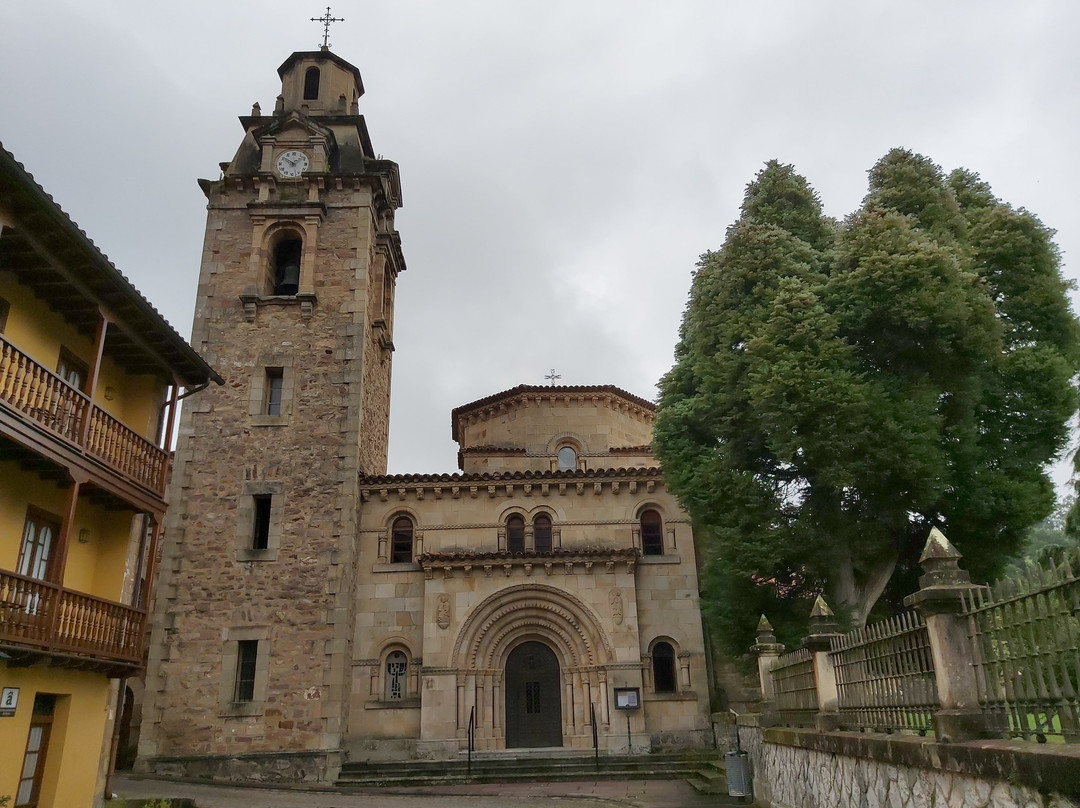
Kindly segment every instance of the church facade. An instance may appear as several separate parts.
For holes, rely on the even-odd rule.
[[[228,380],[183,409],[164,539],[143,708],[138,768],[169,774],[331,782],[346,759],[455,758],[469,745],[486,751],[555,747],[589,749],[625,753],[703,745],[710,741],[708,678],[699,608],[693,533],[651,454],[654,405],[613,386],[518,387],[460,407],[451,414],[461,473],[450,475],[386,475],[395,285],[405,263],[393,215],[402,202],[398,166],[375,155],[358,102],[364,90],[358,69],[326,49],[293,54],[279,69],[283,87],[273,114],[243,116],[244,141],[218,181],[200,181],[209,204],[192,342]]]

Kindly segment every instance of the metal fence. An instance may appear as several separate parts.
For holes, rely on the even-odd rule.
[[[772,671],[772,676],[776,694],[776,707],[782,721],[797,726],[808,726],[813,725],[818,708],[818,701],[815,680],[812,653],[806,649],[800,649],[780,656]]]
[[[877,731],[911,731],[923,734],[932,729],[933,713],[939,702],[927,628],[921,617],[914,612],[908,612],[831,639],[830,657],[836,674],[839,713],[844,726]]]
[[[1014,736],[1046,741],[1048,737],[1080,742],[1080,704],[1078,700],[1080,665],[1080,551],[1062,558],[1061,562],[1033,566],[1025,573],[964,595],[964,610],[969,622],[980,705],[991,717],[999,731]]]

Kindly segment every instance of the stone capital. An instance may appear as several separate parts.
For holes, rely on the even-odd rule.
[[[756,643],[750,647],[750,651],[759,656],[778,656],[783,653],[785,649],[785,645],[781,643]]]
[[[831,632],[829,633],[816,633],[807,635],[802,642],[802,647],[814,653],[821,652],[827,652],[831,650],[831,642],[834,637],[841,636],[839,632]]]
[[[905,606],[916,609],[921,615],[954,614],[960,614],[964,608],[962,596],[974,590],[984,589],[985,587],[968,582],[949,585],[942,585],[926,586],[904,599]]]

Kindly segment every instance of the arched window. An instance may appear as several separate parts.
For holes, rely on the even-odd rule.
[[[292,296],[297,294],[299,286],[301,257],[302,253],[303,243],[299,237],[291,233],[278,240],[273,249],[271,259],[271,270],[273,282],[273,294]]]
[[[540,514],[535,517],[533,522],[534,544],[535,553],[551,554],[552,548],[552,523],[550,518],[544,514]]]
[[[654,692],[659,693],[676,693],[675,653],[671,643],[661,641],[656,643],[652,650],[652,661]]]
[[[640,523],[642,551],[645,556],[663,554],[663,526],[660,514],[655,510],[649,509],[642,512],[640,516]]]
[[[392,525],[391,550],[391,563],[408,563],[413,561],[413,549],[414,529],[412,519],[403,516],[396,518]]]
[[[305,74],[303,100],[317,100],[319,97],[320,71],[318,67],[313,66],[308,68]]]
[[[511,553],[523,553],[525,549],[525,540],[524,536],[525,524],[524,519],[520,516],[515,515],[510,517],[507,521],[506,525],[507,543],[507,550]]]
[[[564,446],[559,449],[557,454],[559,471],[577,470],[577,454],[575,450],[572,446]]]
[[[405,699],[407,691],[407,679],[408,659],[405,653],[401,651],[393,651],[387,656],[385,666],[385,680],[384,699],[389,701]]]

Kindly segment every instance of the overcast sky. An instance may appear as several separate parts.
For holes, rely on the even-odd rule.
[[[354,0],[333,5],[332,51],[359,67],[367,92],[360,102],[377,152],[401,164],[404,205],[397,218],[408,268],[398,282],[389,470],[394,473],[456,471],[449,416],[451,408],[521,383],[541,384],[552,367],[563,384],[614,384],[648,399],[671,362],[696,256],[721,244],[748,182],[771,157],[794,164],[819,191],[828,214],[841,217],[860,205],[869,167],[894,145],[924,153],[947,170],[963,166],[979,172],[1001,198],[1036,212],[1057,234],[1067,276],[1080,276],[1079,3],[1062,2],[764,2],[597,0]],[[2,0],[0,18],[0,140],[181,333],[189,336],[206,211],[196,178],[217,178],[219,162],[231,160],[243,133],[237,119],[257,101],[269,112],[280,89],[276,68],[294,51],[316,49],[321,42],[319,3],[270,0],[91,0]]]

